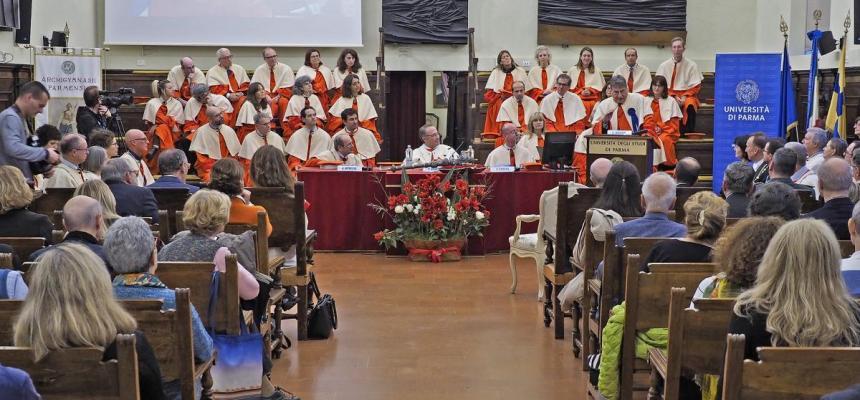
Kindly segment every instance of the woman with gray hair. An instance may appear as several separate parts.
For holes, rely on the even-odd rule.
[[[555,81],[558,76],[563,73],[562,69],[556,65],[551,63],[551,53],[549,47],[540,44],[536,49],[534,55],[537,64],[529,70],[528,75],[529,80],[532,86],[539,89],[540,93],[536,100],[540,101],[545,96],[552,92],[554,87]]]
[[[95,179],[100,179],[101,169],[108,160],[109,158],[105,149],[99,146],[90,146],[88,150],[89,151],[87,157],[81,167],[83,170],[87,181]]]
[[[157,267],[157,255],[155,243],[150,227],[144,220],[138,217],[124,217],[113,223],[107,233],[103,248],[117,275],[113,281],[114,296],[118,299],[158,299],[163,301],[162,310],[176,309],[176,300],[175,291],[164,284],[155,274]],[[195,360],[201,362],[208,360],[212,355],[213,343],[202,322],[195,307],[191,306],[191,320],[193,336],[193,348]],[[179,380],[165,383],[165,391],[169,393],[180,390]]]
[[[322,129],[325,123],[326,117],[326,112],[320,99],[314,92],[312,79],[308,75],[303,75],[296,78],[293,94],[284,112],[284,116],[281,125],[284,132],[284,138],[286,142],[293,132],[301,128],[303,125],[301,118],[301,110],[308,106],[312,107],[316,111],[317,119],[316,123],[318,127]]]

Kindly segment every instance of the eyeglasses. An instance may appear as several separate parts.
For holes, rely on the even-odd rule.
[[[134,139],[128,140],[131,142],[143,141],[147,141],[147,139],[145,138],[136,138],[138,139]]]
[[[277,54],[274,55],[268,56],[263,57],[265,58],[263,59],[272,59],[277,58]]]

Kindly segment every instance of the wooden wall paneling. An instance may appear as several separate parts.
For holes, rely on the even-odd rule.
[[[575,37],[576,43],[589,43],[593,45],[615,45],[622,43],[629,45],[666,45],[675,37],[686,37],[686,32],[682,31],[625,31],[568,26],[544,24],[538,24],[538,42],[547,45],[570,45]]]

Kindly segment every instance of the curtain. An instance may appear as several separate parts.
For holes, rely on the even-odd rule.
[[[560,25],[613,30],[658,31],[686,31],[686,0],[628,0],[624,1],[612,0],[538,0],[538,24]]]
[[[385,31],[385,41],[392,43],[416,44],[425,43],[448,44],[466,44],[468,37],[468,0],[383,0],[382,4],[383,18],[382,25]]]

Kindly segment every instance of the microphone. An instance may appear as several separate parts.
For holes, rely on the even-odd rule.
[[[635,109],[631,107],[627,110],[627,114],[631,117],[631,127],[633,131],[636,131],[639,127],[639,122],[637,114]]]

